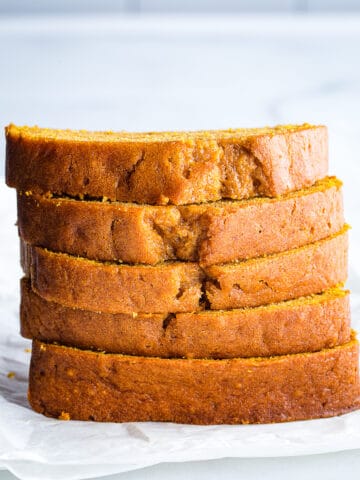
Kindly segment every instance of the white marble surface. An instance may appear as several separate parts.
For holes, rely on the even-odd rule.
[[[228,458],[220,460],[203,462],[190,462],[179,464],[162,464],[132,472],[102,477],[101,480],[182,480],[186,479],[193,480],[276,480],[338,480],[342,478],[349,480],[355,480],[359,479],[360,463],[360,451],[349,451],[348,452],[287,458],[278,458],[234,459]],[[17,478],[8,471],[0,471],[0,480],[13,480]],[[63,476],[62,480],[67,480]]]
[[[357,194],[360,183],[360,163],[357,159],[360,133],[360,17],[231,17],[174,17],[28,18],[0,18],[0,126],[12,122],[59,127],[142,130],[186,128],[219,128],[309,121],[329,124],[331,139],[331,170],[344,180],[347,217],[352,226],[352,262],[359,262],[360,234],[360,201]],[[163,478],[243,478],[302,478],[315,472],[318,479],[334,479],[344,475],[349,479],[358,478],[360,473],[360,452],[347,452],[310,457],[279,459],[223,460],[182,465],[163,465],[140,471],[119,475],[118,479]],[[354,267],[351,271],[350,287],[360,281]],[[7,472],[0,472],[0,480],[11,478]]]

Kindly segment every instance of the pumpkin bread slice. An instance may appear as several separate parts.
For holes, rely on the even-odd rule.
[[[349,343],[319,352],[260,358],[210,359],[167,359],[102,353],[34,341],[33,346],[29,380],[29,401],[33,409],[48,416],[66,419],[112,422],[156,421],[195,424],[225,424],[281,422],[333,416],[352,411],[360,406],[359,397],[358,344],[354,337]]]
[[[66,307],[56,303],[46,301],[32,291],[29,279],[23,278],[21,282],[21,306],[20,310],[21,332],[25,337],[87,349],[142,356],[201,358],[223,358],[267,356],[316,351],[348,342],[350,338],[349,292],[338,288],[328,290],[324,293],[261,307],[219,311],[206,310],[198,312],[167,314],[116,314],[100,313]]]
[[[318,293],[345,282],[347,275],[347,225],[340,232],[325,239],[302,247],[277,254],[257,258],[235,263],[207,266],[189,262],[170,262],[154,266],[144,265],[130,265],[100,262],[49,251],[23,243],[22,254],[22,263],[25,274],[30,277],[32,289],[46,300],[53,301],[66,306],[107,313],[126,313],[141,312],[152,313],[197,311],[205,308],[218,310],[262,305]]]
[[[219,200],[226,198],[241,199],[260,195],[274,197],[309,186],[327,174],[328,154],[327,127],[304,124],[300,126],[279,126],[273,128],[186,132],[139,133],[88,132],[84,131],[56,130],[10,125],[6,128],[6,180],[8,185],[22,191],[33,191],[39,193],[51,192],[60,195],[85,196],[129,202],[153,204],[178,204],[200,203]]]
[[[226,201],[206,204],[179,206],[152,206],[113,202],[84,201],[18,192],[18,224],[20,236],[28,243],[57,251],[101,261],[120,261],[126,263],[156,264],[168,260],[198,261],[207,265],[241,260],[284,251],[317,241],[338,231],[344,223],[341,182],[333,177],[327,177],[309,188],[282,196],[276,199],[258,198],[234,202]]]

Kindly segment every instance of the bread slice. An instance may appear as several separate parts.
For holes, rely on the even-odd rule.
[[[322,294],[305,297],[285,302],[252,308],[222,311],[207,311],[172,314],[113,314],[99,313],[66,307],[56,303],[46,301],[32,291],[29,279],[23,278],[21,282],[21,306],[20,310],[21,332],[24,337],[82,348],[132,355],[167,357],[206,358],[226,358],[281,355],[295,353],[316,351],[348,342],[350,338],[349,292],[338,288],[328,290]]]
[[[34,341],[30,368],[29,401],[33,409],[48,416],[66,419],[114,422],[155,421],[200,424],[268,423],[334,416],[359,408],[358,343],[353,338],[349,343],[330,349],[325,349],[318,352],[261,358],[213,360],[209,359],[164,359],[100,353]]]
[[[93,132],[43,129],[36,127],[18,127],[10,124],[6,129],[6,180],[8,185],[22,191],[49,192],[74,196],[85,196],[130,202],[153,204],[180,204],[199,203],[219,200],[224,198],[241,199],[259,195],[274,197],[309,186],[327,174],[328,147],[326,127],[306,125],[298,126],[280,126],[272,128],[215,131],[146,133],[131,133]]]
[[[196,311],[205,308],[224,309],[255,306],[294,298],[321,292],[340,283],[345,282],[347,274],[347,227],[345,226],[340,232],[323,240],[292,250],[281,253],[240,262],[202,267],[198,263],[182,262],[169,262],[155,266],[143,265],[121,265],[114,263],[104,263],[54,252],[24,244],[22,262],[25,273],[30,277],[33,290],[47,300],[59,303],[65,306],[109,313],[121,313],[144,312],[151,313]]]
[[[98,260],[153,264],[169,260],[199,261],[206,265],[240,260],[283,251],[317,241],[338,231],[344,223],[341,187],[341,182],[333,177],[327,177],[307,189],[287,194],[277,199],[259,198],[235,202],[230,201],[186,206],[141,206],[129,203],[83,201],[19,192],[18,197],[18,225],[20,235],[26,242],[53,250]]]

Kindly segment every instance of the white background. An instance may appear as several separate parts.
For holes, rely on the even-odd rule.
[[[312,122],[328,124],[330,131],[331,170],[344,180],[347,218],[353,226],[349,286],[354,287],[360,280],[355,270],[359,270],[360,228],[360,163],[359,159],[360,115],[360,17],[343,15],[285,16],[139,16],[27,16],[23,18],[12,16],[0,18],[0,127],[10,122],[44,126],[96,129],[133,130],[224,128],[242,126],[259,126],[271,124]],[[125,480],[145,478],[169,479],[192,478],[242,478],[247,479],[282,478],[354,479],[360,476],[360,451],[282,459],[232,459],[177,465],[164,465],[117,476]],[[7,472],[0,472],[0,480],[12,478]],[[0,150],[5,150],[2,136]],[[1,222],[1,229],[10,227]]]

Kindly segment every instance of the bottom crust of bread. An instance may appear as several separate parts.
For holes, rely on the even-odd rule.
[[[34,341],[30,371],[29,401],[33,409],[48,416],[64,419],[88,420],[110,422],[154,421],[194,424],[237,424],[282,422],[334,416],[360,408],[360,396],[357,341],[354,339],[343,345],[313,353],[306,353],[264,358],[241,358],[221,360],[199,359],[165,359],[154,357],[141,357],[102,353]]]

